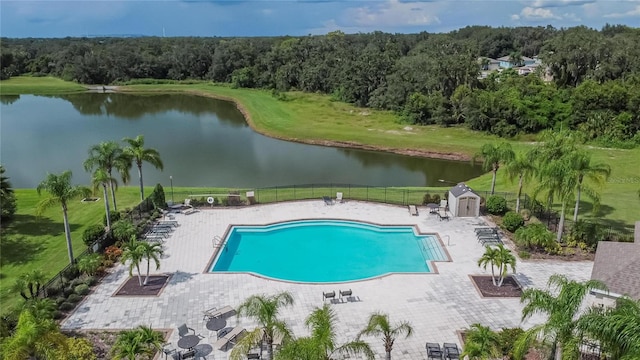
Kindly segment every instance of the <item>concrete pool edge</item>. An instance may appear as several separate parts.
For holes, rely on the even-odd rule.
[[[378,279],[394,275],[427,275],[440,274],[436,263],[441,262],[453,262],[448,250],[444,244],[439,233],[435,232],[422,232],[417,224],[381,224],[364,220],[356,220],[348,218],[300,218],[261,224],[229,224],[221,237],[219,237],[223,240],[214,245],[214,251],[202,273],[214,275],[233,274],[247,274],[262,279],[286,283],[314,285],[335,284],[353,283]],[[412,228],[415,235],[420,236],[434,236],[437,240],[447,260],[429,260],[427,266],[434,271],[428,272],[390,272],[362,279],[332,282],[319,282],[297,281],[274,278],[257,273],[248,271],[238,272],[212,272],[211,270],[218,258],[218,256],[228,240],[229,234],[234,227],[252,227],[261,226],[265,227],[294,222],[301,222],[304,221],[342,221],[367,224],[379,227],[407,227]],[[215,235],[213,241],[218,237]]]

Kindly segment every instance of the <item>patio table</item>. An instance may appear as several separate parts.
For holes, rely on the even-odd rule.
[[[180,338],[177,343],[178,347],[185,349],[189,349],[190,350],[198,344],[200,340],[200,337],[196,335],[187,335]]]
[[[222,318],[212,318],[206,323],[206,327],[208,330],[215,331],[222,329],[227,326],[226,325],[226,320]]]

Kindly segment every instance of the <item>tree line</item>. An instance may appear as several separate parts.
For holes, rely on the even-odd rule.
[[[640,143],[640,42],[640,29],[617,25],[606,25],[600,31],[582,26],[565,29],[542,27],[494,28],[482,26],[471,26],[444,34],[390,34],[381,32],[348,34],[337,31],[318,36],[231,38],[161,38],[155,37],[119,38],[1,39],[0,73],[3,79],[21,74],[50,75],[87,84],[125,83],[142,79],[178,80],[201,80],[229,83],[237,87],[273,89],[274,93],[295,90],[329,94],[337,100],[361,106],[398,111],[407,122],[418,124],[460,125],[506,137],[560,127],[584,131],[589,138],[616,145]],[[549,83],[536,76],[520,76],[513,70],[479,79],[482,58],[497,58],[502,56],[512,59],[537,56],[541,59],[540,73],[553,80]]]

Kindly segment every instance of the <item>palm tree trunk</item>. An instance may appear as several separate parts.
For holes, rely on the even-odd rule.
[[[142,165],[140,164],[138,164],[139,180],[140,187],[141,201],[145,200],[144,199],[144,193],[143,180],[142,169]]]
[[[117,211],[117,207],[115,193],[114,185],[112,181],[111,180],[109,182],[111,194],[114,207],[114,211]],[[113,178],[112,177],[111,171],[108,172],[109,176],[109,179]]]
[[[497,169],[495,169],[494,168],[493,173],[491,188],[491,195],[493,195],[494,194],[495,186],[496,179]]]
[[[564,227],[565,215],[566,204],[566,200],[563,200],[561,210],[560,219],[558,224],[557,239],[557,243],[561,242]]]
[[[492,282],[494,286],[496,285],[495,276],[494,270],[494,266],[492,262],[491,266],[492,265],[491,267],[492,271]]]
[[[105,207],[106,214],[106,218],[107,228],[109,229],[111,228],[110,217],[109,201],[108,196],[108,192],[107,188],[106,183],[103,183],[103,192]]]
[[[63,203],[62,205],[65,234],[67,245],[69,259],[71,264],[74,264],[74,259],[72,246],[71,237],[70,226],[69,226],[67,210],[66,203]]]
[[[387,351],[386,354],[386,360],[391,360],[391,351]]]
[[[519,177],[519,182],[517,195],[516,206],[516,210],[515,208],[516,213],[519,213],[520,207],[520,201],[523,183],[523,176],[521,173]]]
[[[139,283],[140,286],[143,286],[143,283],[141,274],[139,264],[136,265]]]
[[[503,270],[504,272],[504,266],[502,263],[499,268],[499,278],[498,285],[496,286],[500,287],[502,286],[504,279]]]
[[[150,260],[148,257],[147,262],[147,270],[146,275],[143,286],[144,285],[146,286],[148,284],[150,269]]]
[[[580,182],[577,189],[576,202],[575,206],[574,211],[573,219],[574,223],[577,222],[578,218],[578,214],[580,201],[581,193],[581,182]]]
[[[268,355],[268,359],[273,360],[273,339],[271,338],[270,337],[267,341]]]

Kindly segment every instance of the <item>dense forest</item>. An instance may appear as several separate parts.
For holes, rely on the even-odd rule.
[[[335,99],[360,106],[397,111],[408,123],[421,124],[460,125],[506,137],[538,132],[548,128],[567,128],[581,130],[587,140],[609,146],[632,147],[640,144],[640,29],[608,25],[599,30],[582,27],[563,29],[543,27],[494,28],[479,26],[468,27],[444,34],[391,34],[379,32],[363,34],[345,34],[339,31],[320,36],[232,38],[163,38],[153,37],[123,38],[1,39],[0,73],[3,79],[22,74],[38,76],[50,75],[87,84],[123,84],[137,79],[200,80],[229,83],[237,87],[273,89],[274,94],[294,90],[329,94]],[[487,60],[506,56],[514,67],[480,77],[481,68]],[[541,61],[534,74],[519,75],[516,69],[525,58],[536,57]]]

